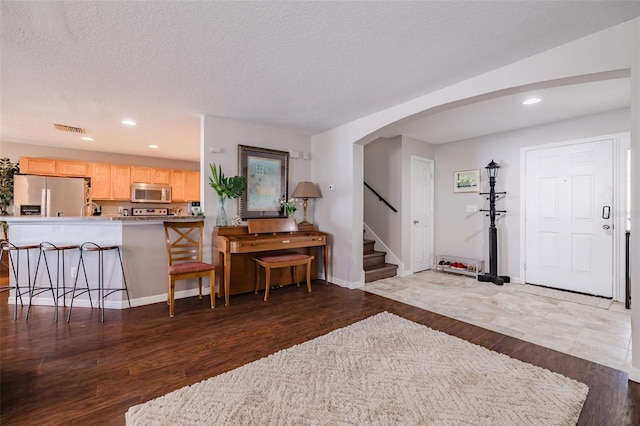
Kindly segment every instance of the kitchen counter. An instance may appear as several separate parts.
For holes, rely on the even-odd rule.
[[[204,221],[206,216],[162,216],[105,216],[71,217],[9,216],[2,217],[9,225],[9,237],[11,242],[16,245],[38,244],[48,242],[58,245],[80,245],[86,242],[92,242],[103,246],[116,245],[121,247],[124,266],[132,307],[167,301],[167,257],[163,221]],[[118,288],[124,286],[117,253],[107,251],[104,255],[104,281],[108,287]],[[67,284],[73,285],[79,257],[79,249],[66,252],[64,273]],[[97,265],[97,256],[93,253],[88,253],[84,256],[90,287],[95,288],[98,282]],[[176,298],[198,295],[198,279],[180,282]],[[105,304],[105,308],[124,309],[128,307],[124,292],[118,292],[110,295]],[[50,293],[44,293],[34,298],[34,304],[53,306],[53,299]],[[39,285],[48,285],[48,277],[41,263],[37,278]],[[83,293],[74,302],[74,306],[90,306],[88,298]],[[40,253],[36,250],[32,250],[31,256],[32,276]],[[27,262],[20,260],[20,276],[27,276]],[[84,284],[84,273],[79,275],[79,283]],[[50,266],[56,264],[52,257]],[[9,304],[16,299],[9,297]]]
[[[201,221],[205,219],[205,216],[183,216],[169,215],[147,216],[89,216],[81,217],[77,216],[63,217],[21,216],[4,216],[0,219],[9,223],[21,223],[44,222],[48,223],[63,222],[86,222],[90,223],[97,222],[111,222],[115,221],[122,222],[138,222],[143,221],[147,222],[152,221],[156,222],[175,221]]]

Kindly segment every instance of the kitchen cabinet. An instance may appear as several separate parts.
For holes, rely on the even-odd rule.
[[[89,163],[85,162],[70,161],[64,160],[56,160],[56,174],[60,176],[65,176],[84,177],[90,175],[90,167]]]
[[[171,177],[172,197],[172,201],[177,202],[186,201],[185,195],[186,177],[187,172],[180,170],[171,170]]]
[[[194,201],[200,201],[200,175],[199,171],[176,170],[143,166],[118,165],[112,164],[30,157],[20,157],[20,173],[25,174],[55,176],[91,177],[91,195],[93,200],[131,200],[131,182],[162,184],[172,186],[172,200],[177,202]]]
[[[200,173],[197,171],[188,171],[186,174],[185,201],[200,201]]]
[[[131,167],[126,165],[120,165],[93,163],[91,169],[91,191],[93,200],[125,200],[129,201],[131,198]]]
[[[169,169],[164,169],[154,168],[152,174],[152,183],[163,184],[171,185],[171,170]]]
[[[148,167],[131,166],[131,182],[148,183],[164,184],[171,185],[171,169],[164,169]]]
[[[57,171],[56,170],[56,160],[50,159],[41,158],[25,157],[20,157],[20,173],[24,174],[47,175],[55,176]]]
[[[86,162],[63,160],[57,160],[44,158],[26,157],[20,157],[20,173],[23,174],[42,175],[55,176],[64,176],[85,177],[90,175],[90,165]]]
[[[107,200],[111,199],[111,164],[92,163],[90,169],[91,187],[92,200]]]
[[[131,182],[144,183],[152,183],[151,177],[153,170],[151,167],[147,167],[131,166]]]
[[[131,167],[127,165],[111,165],[111,200],[131,200]]]

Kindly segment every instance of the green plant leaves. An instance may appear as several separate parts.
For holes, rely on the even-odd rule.
[[[5,157],[0,159],[0,215],[8,215],[7,209],[12,202],[14,197],[14,174],[19,173],[19,163],[12,163],[9,158]]]
[[[239,198],[246,189],[246,179],[240,176],[226,177],[222,171],[221,165],[217,165],[215,163],[210,164],[211,174],[209,178],[209,183],[219,196],[225,195],[230,199]]]

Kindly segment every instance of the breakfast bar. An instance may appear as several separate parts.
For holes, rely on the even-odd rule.
[[[168,221],[203,221],[205,216],[168,216],[124,216],[56,217],[8,216],[3,218],[9,225],[10,243],[17,245],[38,244],[48,242],[58,245],[79,245],[89,241],[104,246],[117,246],[121,248],[125,274],[132,306],[137,306],[167,301],[167,258],[163,222]],[[122,273],[116,251],[104,254],[104,277],[105,287],[123,287]],[[79,251],[68,252],[63,273],[68,287],[73,286],[76,274],[79,274],[79,285],[84,283],[84,274],[77,270]],[[109,297],[105,303],[105,308],[124,309],[128,307],[125,292],[118,292]],[[97,259],[85,259],[87,275],[90,287],[95,286],[98,281],[97,272]],[[184,284],[186,289],[180,292],[181,298],[198,294],[197,280]],[[54,306],[50,292],[34,297],[32,304]],[[49,279],[42,264],[37,276],[36,286],[49,285]],[[31,275],[33,279],[38,258],[38,250],[32,250],[30,255]],[[74,306],[90,306],[88,297],[85,293],[74,300]],[[27,262],[20,261],[20,277],[27,277]],[[52,278],[55,287],[55,278],[52,270]],[[9,303],[13,303],[13,299],[9,298]]]

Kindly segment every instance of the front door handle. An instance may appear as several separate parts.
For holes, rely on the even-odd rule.
[[[606,224],[605,224],[601,226],[603,227],[602,228],[606,230],[610,229],[610,225]]]

